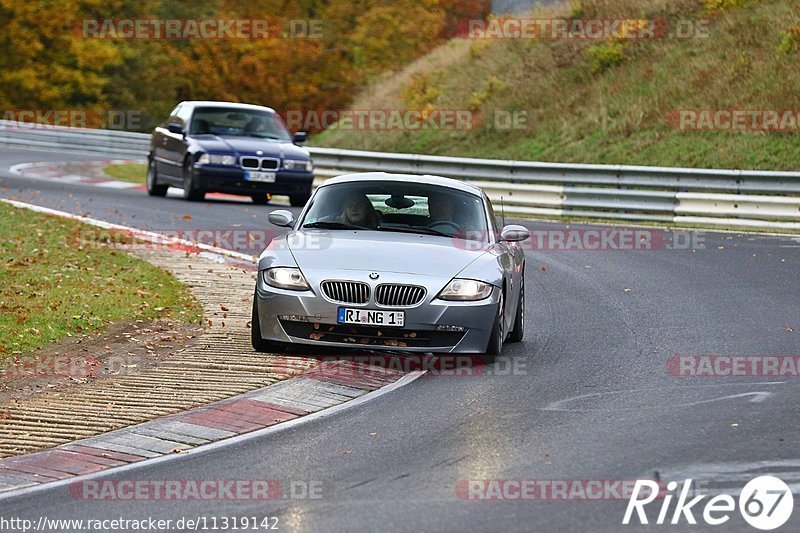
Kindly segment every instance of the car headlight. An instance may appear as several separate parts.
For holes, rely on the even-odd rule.
[[[229,166],[236,166],[236,157],[232,155],[214,154],[210,154],[204,153],[198,158],[197,162],[204,165],[207,164],[211,164]]]
[[[475,301],[487,298],[492,292],[493,286],[487,283],[475,280],[455,278],[448,283],[448,285],[439,293],[438,298],[444,300],[467,301]]]
[[[298,160],[286,159],[283,163],[283,168],[287,170],[302,171],[310,172],[313,171],[313,163],[309,160]]]
[[[278,267],[269,269],[263,272],[263,279],[266,284],[278,288],[292,290],[309,290],[310,288],[299,268]]]

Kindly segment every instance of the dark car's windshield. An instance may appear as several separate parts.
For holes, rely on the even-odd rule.
[[[326,186],[321,188],[314,197],[313,202],[301,223],[302,227],[308,229],[315,228],[331,230],[363,229],[435,235],[487,242],[487,221],[482,197],[474,194],[447,187],[415,183],[367,181]]]
[[[291,141],[292,138],[281,117],[276,113],[264,110],[206,107],[196,108],[193,114],[189,130],[189,134],[195,135],[210,134],[221,136],[249,136],[278,141]]]

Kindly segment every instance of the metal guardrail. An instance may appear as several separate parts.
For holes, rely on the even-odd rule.
[[[718,226],[800,230],[800,172],[751,171],[610,165],[590,165],[465,158],[345,150],[311,147],[311,151],[320,179],[351,172],[377,171],[441,175],[468,181],[483,188],[494,202],[503,197],[506,213],[513,215],[557,218],[566,217],[648,221]],[[107,155],[113,157],[145,158],[149,149],[149,134],[107,130],[37,126],[0,121],[0,141],[2,145]]]

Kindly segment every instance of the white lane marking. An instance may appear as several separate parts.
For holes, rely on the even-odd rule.
[[[751,480],[761,474],[774,475],[787,483],[795,494],[800,493],[800,459],[775,459],[747,462],[699,463],[665,467],[655,466],[647,473],[641,475],[639,479],[651,478],[653,471],[657,471],[662,482],[677,481],[692,479],[697,486],[697,492],[710,496],[737,493]]]
[[[164,245],[177,245],[198,248],[208,253],[231,258],[250,263],[257,263],[257,257],[201,243],[173,237],[168,237],[162,234],[111,223],[105,221],[77,215],[31,204],[8,199],[0,198],[0,201],[16,207],[26,209],[45,214],[53,215],[73,220],[80,221],[93,226],[127,232],[138,238],[152,243]]]
[[[53,176],[53,179],[60,181],[75,182],[82,182],[86,180],[85,176],[75,175],[62,175],[60,176]]]
[[[115,189],[128,189],[132,188],[141,187],[141,184],[137,184],[129,182],[119,181],[107,181],[103,182],[94,182],[93,185],[99,187]]]
[[[749,403],[760,403],[773,394],[772,392],[760,391],[721,396],[708,399],[687,402],[676,404],[665,404],[654,406],[638,405],[634,407],[586,408],[576,407],[571,407],[567,405],[584,399],[643,392],[656,392],[676,390],[701,390],[705,388],[739,386],[766,386],[783,385],[788,382],[759,382],[755,383],[737,383],[702,385],[693,385],[669,387],[659,387],[623,390],[594,393],[576,396],[553,402],[539,409],[547,411],[601,412],[620,411],[654,410],[667,408],[688,407],[725,400],[751,396]]]
[[[375,399],[411,383],[420,377],[426,374],[426,371],[413,371],[393,383],[332,407],[238,436],[226,438],[190,449],[178,454],[167,454],[157,457],[84,475],[81,475],[0,493],[0,501],[7,499],[26,496],[41,491],[55,489],[78,482],[90,480],[107,475],[121,473],[165,462],[184,459],[185,457],[207,453],[223,447],[234,445],[278,432],[291,429],[299,425],[330,416],[334,415],[340,412]],[[247,397],[248,392],[241,396]]]

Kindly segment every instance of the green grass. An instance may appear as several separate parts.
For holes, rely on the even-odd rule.
[[[613,61],[602,56],[602,69],[598,65],[599,42],[588,41],[525,41],[521,40],[453,41],[364,93],[352,104],[353,109],[407,109],[417,105],[412,88],[425,85],[426,104],[436,109],[479,111],[486,120],[482,126],[470,130],[388,131],[329,130],[313,137],[313,145],[354,149],[558,162],[779,170],[800,170],[800,128],[792,133],[680,131],[670,123],[671,112],[687,109],[799,110],[796,89],[800,84],[800,45],[787,46],[787,35],[800,35],[800,6],[795,0],[765,0],[708,2],[704,0],[674,0],[664,1],[595,0],[582,2],[583,18],[663,18],[670,21],[709,19],[710,38],[627,41],[614,50]],[[526,112],[526,128],[502,130],[491,127],[495,112]],[[721,11],[707,14],[706,5],[721,6]]]
[[[75,221],[40,214],[0,203],[0,300],[0,360],[15,354],[25,354],[71,335],[78,335],[102,331],[109,324],[122,321],[147,320],[166,317],[190,323],[200,323],[203,308],[186,287],[167,272],[102,243],[111,237],[108,232]]]
[[[143,184],[145,183],[147,166],[144,164],[133,163],[129,164],[116,164],[105,166],[103,170],[108,175],[118,180]]]

